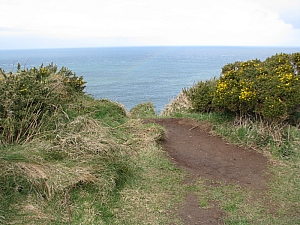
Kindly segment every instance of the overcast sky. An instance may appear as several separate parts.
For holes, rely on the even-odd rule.
[[[300,0],[0,0],[0,49],[54,48],[71,47],[133,46],[172,45],[229,46],[300,46]]]

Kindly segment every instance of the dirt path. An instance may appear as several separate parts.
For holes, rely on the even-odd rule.
[[[177,166],[189,172],[189,178],[186,182],[191,183],[198,177],[202,177],[207,178],[213,181],[221,181],[227,183],[232,183],[247,187],[259,191],[264,191],[267,177],[263,173],[267,170],[267,159],[257,152],[253,150],[240,147],[230,144],[223,140],[219,137],[210,135],[209,132],[211,128],[209,124],[204,122],[198,122],[188,119],[154,119],[147,122],[154,122],[166,127],[166,134],[163,143],[164,148],[169,154],[171,158]],[[186,224],[222,224],[221,218],[225,215],[216,204],[210,209],[200,209],[198,203],[193,193],[189,193],[186,197],[184,204],[179,209],[178,214]]]

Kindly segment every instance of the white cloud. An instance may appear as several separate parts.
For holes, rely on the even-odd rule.
[[[299,15],[300,5],[300,1],[298,0],[279,1],[269,0],[253,0],[254,2],[259,3],[263,7],[278,12],[280,19],[281,19],[287,23],[291,24],[294,28],[300,29],[300,19]]]
[[[9,37],[36,36],[66,40],[81,41],[87,38],[91,44],[110,43],[106,40],[118,40],[119,44],[125,39],[124,44],[159,45],[287,45],[299,45],[297,41],[300,37],[298,30],[294,29],[292,25],[284,21],[281,17],[284,8],[286,13],[291,8],[300,7],[296,0],[279,1],[275,4],[270,0],[212,0],[208,1],[180,0],[113,0],[105,1],[87,0],[83,1],[73,0],[0,0],[1,13],[0,18],[0,38]]]

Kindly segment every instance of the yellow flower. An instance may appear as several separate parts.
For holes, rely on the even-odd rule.
[[[28,91],[28,89],[26,88],[23,89],[19,91],[22,92]]]

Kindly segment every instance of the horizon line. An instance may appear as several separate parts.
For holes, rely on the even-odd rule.
[[[238,45],[127,45],[129,46],[126,45],[122,46],[103,46],[83,47],[52,47],[46,48],[48,47],[42,48],[44,47],[38,48],[19,48],[13,49],[15,48],[7,49],[0,49],[0,51],[12,51],[17,50],[15,51],[22,50],[50,50],[69,49],[83,49],[112,48],[148,48],[146,47],[152,48],[150,47],[157,48],[168,48],[168,47],[172,48],[179,47],[177,48],[192,47],[201,47],[203,48],[208,47],[212,48],[216,47],[229,48],[300,48],[300,46],[280,46],[276,45],[272,46],[263,46],[259,45],[255,46],[250,46],[244,45],[246,46]]]

